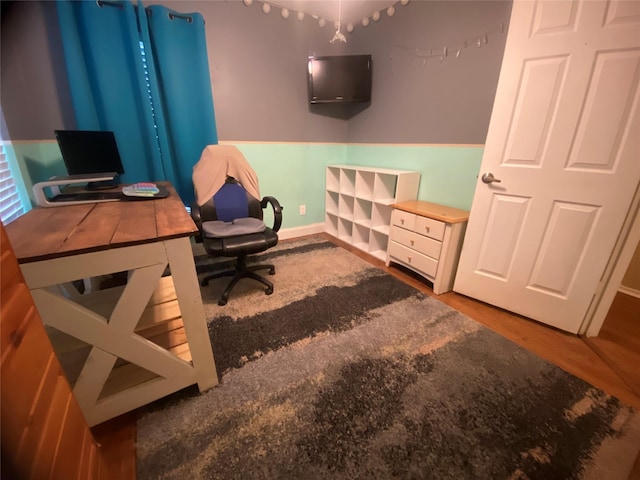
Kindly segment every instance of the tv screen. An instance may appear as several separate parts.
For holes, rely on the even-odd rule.
[[[123,175],[124,171],[114,133],[110,131],[61,130],[60,130],[55,130],[56,137],[67,171],[69,175],[93,174],[113,172]]]
[[[371,98],[372,76],[372,55],[347,55],[345,56],[312,56],[308,58],[308,90],[309,102],[313,104],[326,103],[370,102]]]

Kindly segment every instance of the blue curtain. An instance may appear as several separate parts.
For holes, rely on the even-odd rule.
[[[87,130],[111,130],[115,133],[125,172],[121,181],[128,182],[169,180],[186,204],[194,199],[191,171],[205,146],[218,143],[210,79],[203,17],[198,13],[178,13],[161,6],[144,7],[140,1],[136,4],[126,1],[75,1],[63,0],[57,2],[57,7],[73,104],[76,115],[77,128]]]

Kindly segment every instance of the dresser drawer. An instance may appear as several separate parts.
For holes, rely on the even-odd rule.
[[[445,223],[440,221],[425,217],[416,216],[415,223],[415,227],[413,230],[418,233],[432,238],[437,240],[442,241],[444,237],[445,227]]]
[[[429,277],[434,278],[436,274],[438,265],[438,261],[428,256],[422,254],[405,246],[393,241],[391,241],[388,248],[388,252],[391,257],[399,262],[404,264],[412,269]]]
[[[439,259],[442,244],[441,242],[405,229],[397,227],[393,227],[391,230],[391,240],[410,248],[435,259]]]
[[[414,230],[417,216],[413,214],[400,210],[394,209],[392,216],[392,220],[391,224],[410,230]]]

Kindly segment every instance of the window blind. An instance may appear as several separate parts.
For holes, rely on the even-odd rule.
[[[0,145],[0,218],[5,225],[16,219],[24,213],[24,209],[22,205],[19,193],[8,163],[4,145]]]

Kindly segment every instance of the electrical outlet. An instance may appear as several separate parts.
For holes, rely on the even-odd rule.
[[[302,216],[306,215],[306,204],[305,206],[304,204],[299,206],[299,214]]]

